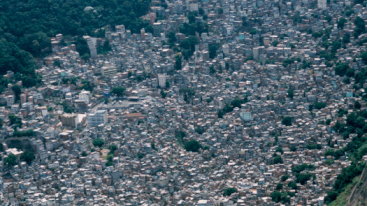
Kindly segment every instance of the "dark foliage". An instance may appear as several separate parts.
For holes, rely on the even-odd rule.
[[[184,142],[184,147],[187,151],[194,152],[199,152],[199,151],[202,147],[202,145],[196,140],[191,140]]]
[[[113,26],[123,24],[129,29],[136,33],[142,28],[151,29],[148,22],[145,21],[138,17],[146,14],[149,9],[150,4],[150,0],[117,0],[113,1],[105,0],[56,0],[52,1],[42,0],[1,0],[0,6],[0,75],[4,74],[9,70],[18,73],[15,80],[22,80],[24,86],[29,87],[34,86],[40,83],[40,79],[35,73],[36,64],[33,57],[42,57],[50,53],[51,49],[50,37],[54,36],[59,33],[70,36],[80,36],[76,41],[77,48],[83,58],[88,58],[88,54],[85,42],[82,42],[81,36],[86,34],[97,36],[96,30],[102,27],[109,25]],[[109,47],[106,43],[104,50]]]
[[[286,126],[291,126],[292,124],[292,117],[284,117],[282,120],[282,124]]]
[[[209,45],[209,58],[213,59],[214,58],[217,56],[217,51],[219,47],[219,45],[217,44],[212,44],[214,43],[210,44]]]
[[[16,130],[15,132],[14,130],[13,136],[18,137],[29,137],[36,136],[36,134],[33,130],[29,130],[21,131]]]
[[[15,126],[13,127],[18,128],[22,127],[22,122],[21,118],[14,115],[15,114],[10,114],[8,117],[10,122],[10,126]]]
[[[20,160],[23,161],[27,162],[27,164],[29,164],[35,159],[35,155],[33,150],[27,150],[23,152],[20,156]]]
[[[97,138],[93,140],[93,145],[96,147],[102,147],[105,143],[105,141],[103,139]]]
[[[117,87],[113,88],[111,92],[112,94],[117,96],[118,97],[123,97],[125,94],[126,89],[123,87]]]
[[[290,198],[288,197],[288,193],[285,192],[275,191],[271,193],[271,195],[272,201],[276,202],[280,202],[284,204],[288,203],[290,202]]]
[[[14,154],[10,154],[5,158],[4,159],[4,164],[7,166],[11,167],[17,164],[17,159],[15,155]]]
[[[232,194],[237,192],[238,190],[235,188],[226,188],[225,190],[224,188],[223,195],[224,196],[230,196]]]

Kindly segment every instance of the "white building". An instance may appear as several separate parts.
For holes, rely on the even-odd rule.
[[[90,52],[91,57],[93,58],[97,56],[97,38],[95,38],[88,36],[83,36],[83,37],[87,42]]]
[[[114,77],[112,76],[116,75],[117,71],[117,67],[113,64],[108,62],[105,62],[105,65],[102,67],[101,72],[103,76],[110,77]]]
[[[87,122],[88,126],[94,127],[99,125],[107,123],[107,111],[105,110],[98,110],[94,113],[89,114],[87,118]]]
[[[167,75],[165,74],[158,74],[158,83],[159,87],[163,88],[167,87],[166,86]]]
[[[87,104],[89,104],[90,100],[90,92],[88,91],[82,90],[80,94],[79,95],[79,100],[85,102]]]
[[[196,205],[197,206],[212,206],[211,202],[207,200],[199,200]]]
[[[248,111],[244,110],[243,109],[240,113],[240,118],[244,121],[251,121],[253,120],[252,113]]]
[[[317,4],[318,2],[317,6],[318,5],[319,10],[320,9],[326,9],[327,7],[327,0],[318,0]]]
[[[6,98],[7,106],[10,106],[14,104],[15,102],[15,96],[13,95],[8,95]]]

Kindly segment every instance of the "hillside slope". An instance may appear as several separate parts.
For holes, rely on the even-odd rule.
[[[358,182],[354,187],[352,191],[350,197],[349,195],[347,206],[367,206],[367,166],[362,173],[362,174],[359,181]]]

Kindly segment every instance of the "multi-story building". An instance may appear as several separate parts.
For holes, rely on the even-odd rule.
[[[99,125],[107,123],[107,111],[105,110],[97,110],[96,112],[89,114],[87,118],[87,122],[88,126],[94,127]]]

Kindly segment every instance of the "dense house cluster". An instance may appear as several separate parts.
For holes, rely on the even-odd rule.
[[[18,95],[11,84],[0,97],[0,116],[4,124],[0,130],[3,152],[1,161],[4,166],[0,180],[0,203],[7,205],[157,205],[197,206],[232,205],[281,205],[274,202],[271,195],[275,190],[287,191],[290,205],[324,205],[324,199],[341,170],[351,163],[345,156],[333,161],[323,154],[330,148],[344,148],[350,140],[334,132],[333,126],[345,117],[339,116],[340,111],[349,111],[360,99],[356,93],[363,93],[363,89],[357,90],[334,70],[326,58],[319,55],[324,49],[320,38],[313,35],[330,27],[330,40],[341,33],[352,32],[354,28],[353,20],[347,21],[342,29],[335,24],[347,7],[353,12],[349,18],[353,19],[357,16],[367,20],[367,8],[347,0],[334,1],[256,0],[153,0],[150,13],[143,17],[151,22],[153,34],[143,30],[138,34],[134,34],[122,25],[106,29],[105,38],[85,37],[91,54],[89,62],[82,60],[74,45],[63,45],[64,38],[61,33],[52,39],[53,53],[44,59],[44,65],[36,71],[42,76],[43,86],[23,90]],[[336,58],[356,71],[361,68],[360,52],[363,47],[348,43],[336,52]],[[193,21],[207,24],[208,28],[188,35],[181,28]],[[188,58],[184,58],[182,44],[190,35],[197,39]],[[97,55],[97,42],[109,41],[113,50],[106,55]],[[29,147],[36,155],[30,164],[21,157],[25,152]],[[16,156],[18,162],[11,167],[5,167],[5,159],[11,154]],[[187,146],[189,141],[198,143],[197,148],[191,149]],[[20,120],[21,127],[15,128],[14,118]],[[301,165],[305,166],[300,172],[293,168]]]

